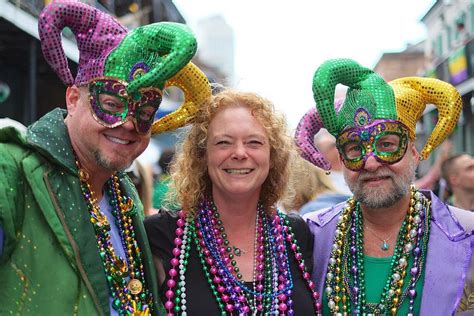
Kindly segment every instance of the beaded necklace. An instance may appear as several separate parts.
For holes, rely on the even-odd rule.
[[[120,258],[113,247],[110,234],[110,224],[108,218],[101,211],[95,193],[88,182],[89,174],[80,166],[80,162],[76,159],[82,194],[88,206],[91,221],[94,227],[100,254],[105,271],[110,292],[113,298],[113,308],[121,315],[128,315],[143,316],[150,315],[150,310],[153,305],[152,295],[146,287],[141,252],[136,241],[132,218],[137,212],[132,199],[121,195],[118,177],[114,174],[107,182],[107,192],[115,221],[120,234],[122,245],[125,251],[126,257]]]
[[[431,202],[412,186],[410,192],[410,206],[400,230],[392,259],[390,272],[378,303],[367,303],[365,295],[364,260],[362,215],[359,204],[352,199],[348,201],[338,221],[326,276],[326,286],[325,290],[328,302],[328,307],[332,314],[340,314],[344,315],[353,313],[357,315],[370,314],[377,315],[396,314],[398,309],[403,302],[405,298],[409,298],[408,315],[413,316],[416,293],[415,286],[421,275],[426,256],[429,234],[430,206]],[[403,284],[406,274],[410,275],[408,285]],[[409,258],[413,257],[413,266],[409,269]]]
[[[205,199],[200,204],[200,210],[195,218],[187,217],[184,211],[180,211],[176,231],[175,246],[172,252],[171,267],[168,273],[169,278],[167,282],[168,289],[165,293],[167,300],[165,304],[168,315],[187,315],[186,296],[186,272],[191,245],[195,245],[204,274],[218,306],[221,315],[234,314],[244,315],[257,314],[265,315],[270,314],[293,315],[293,279],[290,271],[288,245],[294,254],[303,277],[308,287],[311,292],[317,314],[321,316],[321,305],[317,302],[320,296],[315,290],[315,284],[311,281],[310,274],[306,269],[303,256],[287,217],[279,211],[272,217],[266,216],[263,206],[259,203],[257,210],[254,250],[254,261],[253,282],[249,285],[243,281],[234,256],[217,209],[213,203]]]

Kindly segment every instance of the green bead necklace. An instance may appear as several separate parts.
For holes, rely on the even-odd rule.
[[[413,306],[416,295],[415,286],[422,272],[425,260],[429,235],[430,207],[430,201],[426,198],[412,186],[410,196],[410,206],[404,221],[399,232],[391,263],[390,272],[378,303],[368,303],[366,299],[364,265],[363,228],[363,221],[359,203],[351,199],[346,204],[338,221],[333,245],[326,276],[326,291],[328,307],[332,314],[348,315],[352,313],[359,315],[383,315],[387,314],[396,315],[398,309],[406,297],[409,299],[409,314],[413,312]],[[409,269],[408,259],[413,257],[413,267]],[[405,277],[408,273],[410,277],[409,283],[405,284]]]
[[[142,258],[142,254],[135,237],[135,231],[133,225],[133,218],[136,214],[136,208],[132,199],[126,197],[121,194],[118,176],[114,175],[107,181],[107,192],[114,217],[120,234],[126,257],[122,258],[118,255],[112,245],[110,233],[111,228],[107,216],[101,212],[96,196],[89,182],[89,175],[80,165],[79,161],[75,159],[81,184],[81,189],[89,210],[90,220],[94,227],[96,235],[99,254],[103,264],[109,289],[113,300],[112,306],[121,315],[145,316],[150,314],[153,303],[153,298],[146,286]]]

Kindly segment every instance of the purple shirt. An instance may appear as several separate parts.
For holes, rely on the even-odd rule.
[[[454,208],[445,204],[434,194],[430,191],[420,190],[432,202],[429,240],[425,268],[425,276],[420,311],[420,315],[453,315],[460,301],[467,273],[472,276],[474,265],[470,264],[474,242],[474,236],[472,230],[463,228],[454,214],[454,211],[463,212],[464,224],[474,220],[474,213]],[[313,253],[314,261],[313,278],[318,292],[322,293],[329,259],[338,217],[345,203],[341,203],[331,208],[309,213],[304,216],[314,236],[314,244]]]

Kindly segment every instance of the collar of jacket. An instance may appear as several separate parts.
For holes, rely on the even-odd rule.
[[[455,217],[452,212],[444,212],[444,204],[432,191],[426,190],[420,190],[421,193],[431,201],[431,212],[432,220],[449,239],[453,241],[461,240],[471,235],[473,231],[466,231]],[[345,205],[345,201],[332,207],[306,214],[304,217],[307,221],[319,227],[323,227],[333,220],[337,216],[340,214]]]
[[[52,161],[65,167],[70,173],[77,174],[77,169],[71,143],[66,126],[64,122],[67,112],[63,109],[57,108],[42,117],[28,128],[26,138],[29,145],[36,148],[43,156]]]

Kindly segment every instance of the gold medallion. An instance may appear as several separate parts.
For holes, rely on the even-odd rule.
[[[128,284],[128,288],[133,295],[136,295],[142,292],[143,286],[141,281],[137,279],[131,279]]]

